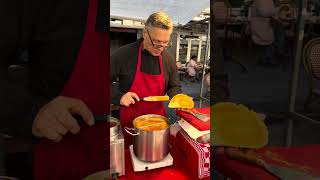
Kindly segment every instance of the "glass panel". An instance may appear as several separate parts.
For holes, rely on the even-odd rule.
[[[179,56],[179,60],[182,64],[186,63],[186,57],[187,53],[188,43],[185,39],[180,39],[180,43]]]
[[[199,41],[192,41],[191,49],[190,58],[194,55],[194,56],[198,56],[198,51],[199,47],[198,43],[199,45]]]
[[[206,51],[205,53],[206,49],[206,42],[202,42],[201,56],[200,61],[200,62],[204,62],[205,57],[207,57],[205,55]]]

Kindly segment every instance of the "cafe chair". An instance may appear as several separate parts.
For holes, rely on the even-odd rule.
[[[320,36],[319,38],[315,38],[311,40],[304,46],[303,53],[303,62],[305,70],[306,71],[309,83],[309,93],[307,98],[304,104],[304,110],[308,111],[309,109],[310,111],[310,105],[315,102],[319,102],[320,92],[320,85],[319,87],[320,79]]]

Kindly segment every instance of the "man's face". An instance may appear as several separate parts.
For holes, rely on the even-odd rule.
[[[153,56],[160,56],[163,51],[169,44],[170,36],[172,32],[172,30],[168,30],[155,27],[146,27],[144,30],[143,36],[144,40],[144,48],[148,50]]]

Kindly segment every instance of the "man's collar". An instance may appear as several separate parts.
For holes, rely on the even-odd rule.
[[[147,49],[143,48],[142,52],[148,54],[150,54],[151,56],[151,54]]]
[[[152,55],[145,47],[143,47],[142,52],[145,54]],[[139,41],[139,45],[141,42],[142,44],[144,39],[142,37]]]

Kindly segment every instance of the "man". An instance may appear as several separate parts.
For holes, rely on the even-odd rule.
[[[274,65],[273,58],[273,56],[274,50],[272,45],[274,41],[274,33],[273,28],[271,23],[272,17],[275,13],[275,9],[276,10],[274,5],[273,0],[254,0],[252,5],[251,6],[250,14],[249,17],[251,32],[251,38],[255,44],[256,44],[264,48],[265,53],[265,57],[257,63],[259,64],[257,65],[270,66]]]
[[[112,103],[124,106],[120,110],[120,122],[123,127],[132,127],[132,121],[134,118],[144,114],[154,114],[165,115],[165,110],[162,102],[139,102],[141,97],[165,95],[166,93],[171,97],[178,93],[181,93],[181,87],[175,61],[168,53],[165,49],[169,46],[170,38],[173,28],[173,23],[169,16],[163,12],[155,12],[148,17],[143,32],[143,38],[135,42],[122,47],[111,56],[111,67],[110,71],[111,75],[111,82],[115,82],[119,79],[119,88],[115,87],[112,88],[111,99]],[[125,143],[127,146],[131,144],[128,140],[132,138],[125,134]]]
[[[188,74],[192,82],[196,82],[195,81],[197,77],[197,68],[196,70],[197,64],[196,59],[197,57],[193,55],[188,63],[187,67],[188,69]]]
[[[108,72],[107,51],[107,34],[100,31],[106,32],[106,28],[102,28],[99,21],[107,19],[104,14],[106,5],[104,0],[90,0],[80,1],[72,0],[68,1],[58,0],[43,1],[39,0],[23,0],[19,1],[0,1],[0,20],[3,24],[0,29],[0,81],[1,85],[0,92],[0,134],[4,133],[16,137],[31,138],[31,135],[57,142],[61,141],[66,134],[75,134],[79,132],[81,126],[73,115],[80,115],[86,124],[94,125],[93,115],[104,115],[108,113],[108,106],[109,90],[106,85]],[[28,51],[27,71],[27,82],[19,84],[10,80],[8,72],[8,68],[22,53]],[[42,151],[53,156],[49,151]],[[52,152],[58,148],[51,148]],[[103,12],[98,13],[98,9]]]

